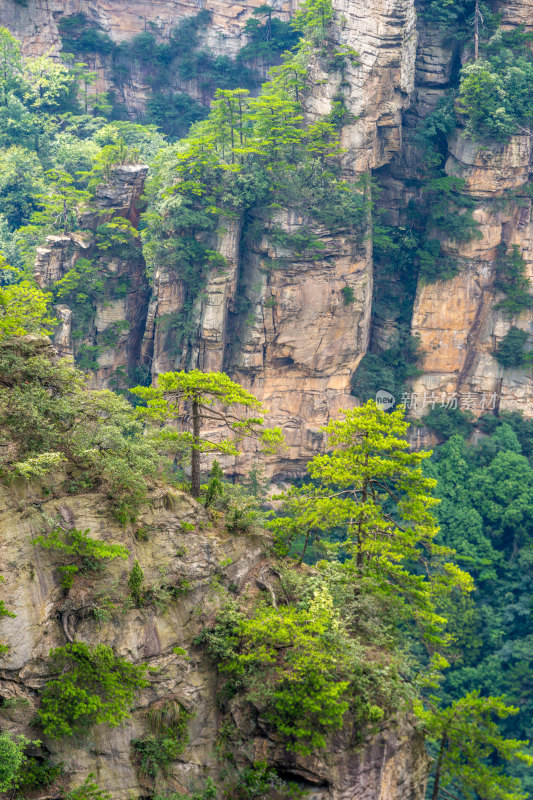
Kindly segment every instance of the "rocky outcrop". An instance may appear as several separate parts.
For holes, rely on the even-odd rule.
[[[169,37],[173,29],[181,19],[198,13],[199,4],[190,0],[105,0],[30,0],[24,5],[11,0],[4,0],[0,9],[0,25],[8,26],[15,36],[22,41],[24,53],[28,55],[40,55],[51,48],[53,52],[58,53],[61,45],[58,24],[60,18],[84,14],[91,26],[107,33],[117,42],[126,41],[147,30],[153,31],[162,39]],[[212,12],[212,23],[204,32],[205,44],[218,53],[235,54],[245,42],[243,28],[253,8],[259,6],[260,2],[248,3],[244,2],[236,3],[225,0],[210,0],[201,6]],[[287,17],[296,5],[290,0],[273,0],[272,5],[278,15]]]
[[[528,370],[502,367],[493,355],[497,345],[513,325],[527,331],[533,342],[533,314],[526,312],[512,318],[494,306],[503,296],[494,289],[499,244],[518,245],[525,262],[527,277],[533,278],[532,224],[531,200],[525,191],[531,170],[531,136],[512,136],[507,144],[480,147],[464,136],[455,136],[450,142],[450,155],[446,164],[447,173],[465,179],[464,192],[479,201],[473,215],[478,220],[481,237],[461,245],[443,241],[444,250],[453,257],[460,257],[462,266],[458,275],[451,280],[432,284],[420,284],[414,306],[412,331],[419,336],[424,354],[421,365],[424,374],[415,382],[414,391],[420,398],[437,396],[439,405],[444,399],[452,406],[458,405],[477,414],[498,408],[521,411],[528,417],[532,416],[533,378]]]
[[[147,735],[149,711],[166,701],[178,701],[195,717],[189,723],[190,741],[182,755],[170,765],[164,788],[170,791],[190,791],[209,775],[221,782],[221,767],[214,754],[220,717],[217,705],[217,679],[214,667],[193,641],[226,597],[228,587],[238,593],[257,591],[256,580],[268,541],[258,534],[228,534],[216,526],[200,505],[182,493],[169,490],[155,490],[135,525],[126,530],[107,514],[105,499],[98,495],[58,496],[46,499],[37,488],[14,487],[0,491],[0,573],[6,577],[5,597],[18,618],[0,622],[0,640],[9,643],[10,650],[0,663],[0,728],[37,738],[31,722],[37,708],[39,693],[49,676],[49,649],[66,644],[68,639],[111,645],[117,653],[136,663],[150,664],[150,685],[137,700],[130,719],[121,727],[109,728],[103,724],[93,727],[85,738],[54,740],[44,737],[44,750],[65,764],[69,780],[76,786],[92,771],[101,787],[118,800],[147,796],[152,790],[138,771],[129,740]],[[423,800],[428,762],[421,737],[405,722],[390,722],[379,734],[353,749],[349,727],[333,741],[325,756],[291,756],[267,731],[258,729],[250,716],[234,707],[233,718],[248,747],[239,749],[238,758],[241,766],[267,758],[286,776],[297,779],[315,800]],[[67,596],[59,584],[54,555],[30,541],[55,521],[68,528],[89,529],[94,537],[128,546],[129,559],[112,561],[104,572],[79,575]],[[141,563],[147,585],[187,587],[165,607],[149,605],[139,609],[128,603],[127,579],[135,558]],[[187,657],[173,652],[180,647]]]
[[[121,388],[140,361],[141,345],[145,330],[150,291],[140,241],[136,238],[128,255],[117,254],[113,247],[103,250],[98,247],[97,227],[117,216],[129,220],[133,226],[138,225],[140,201],[148,169],[145,165],[120,164],[111,168],[109,180],[97,188],[91,210],[84,214],[81,220],[82,232],[48,237],[45,245],[36,249],[35,277],[40,287],[46,289],[62,278],[82,259],[90,259],[98,275],[108,288],[99,296],[91,297],[90,292],[85,291],[83,327],[73,331],[72,326],[77,314],[63,302],[56,307],[59,321],[53,340],[61,355],[70,358],[82,352],[92,353],[97,366],[93,373],[93,382],[96,387],[110,386]],[[84,286],[80,284],[79,291],[84,292]]]
[[[49,53],[56,57],[61,52],[60,19],[83,14],[89,26],[109,35],[117,43],[128,41],[149,30],[160,43],[168,42],[173,29],[185,18],[196,15],[201,8],[211,12],[211,22],[200,31],[202,43],[216,54],[234,56],[246,44],[247,38],[243,30],[255,7],[262,5],[261,0],[235,3],[231,0],[209,0],[200,4],[194,0],[99,0],[30,0],[24,5],[11,0],[4,0],[0,5],[0,26],[7,26],[22,43],[24,55],[32,56]],[[84,58],[91,70],[97,74],[97,81],[91,91],[114,91],[119,102],[124,103],[131,113],[143,113],[150,90],[149,73],[134,62],[126,75],[118,82],[114,79],[112,62],[109,56],[94,52]],[[272,0],[271,5],[280,19],[287,19],[296,6],[296,0]],[[171,75],[172,89],[186,91],[194,96],[200,94],[194,80],[182,86],[175,75]]]
[[[165,321],[182,310],[185,294],[175,277],[156,267],[153,294],[143,352],[152,362],[153,375],[189,362],[200,369],[223,369],[261,399],[271,411],[268,423],[282,426],[289,446],[284,455],[270,460],[269,473],[279,476],[299,474],[322,441],[321,427],[343,407],[349,407],[354,401],[350,394],[351,378],[368,345],[372,296],[372,250],[366,225],[359,233],[357,242],[319,230],[314,231],[324,248],[319,256],[296,256],[269,242],[269,221],[257,219],[264,231],[258,245],[241,239],[239,221],[222,221],[217,246],[228,262],[225,270],[213,270],[195,308],[196,340],[191,352],[169,352]],[[348,4],[336,1],[333,40],[358,52],[358,64],[347,63],[344,74],[324,72],[318,59],[311,64],[310,75],[314,87],[305,100],[305,112],[310,120],[329,112],[341,84],[351,121],[342,128],[343,164],[346,177],[352,181],[387,162],[402,146],[402,111],[409,106],[414,84],[414,56],[416,49],[415,15],[412,0]],[[303,222],[289,209],[281,212],[277,224],[288,234],[296,234]],[[252,449],[232,467],[239,472],[249,467],[255,455]],[[353,291],[354,302],[344,302],[342,289]],[[244,300],[245,312],[238,311]]]

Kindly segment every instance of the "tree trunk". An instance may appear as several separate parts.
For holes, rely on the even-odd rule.
[[[441,774],[442,764],[444,753],[447,741],[446,735],[443,735],[441,742],[440,747],[435,774],[433,790],[432,795],[432,800],[438,800],[439,792],[439,787]]]
[[[200,493],[200,410],[198,400],[193,400],[192,405],[193,437],[193,446],[191,450],[191,492],[193,497],[198,498]]]

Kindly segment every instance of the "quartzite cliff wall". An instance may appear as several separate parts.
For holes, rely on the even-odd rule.
[[[371,342],[373,266],[372,247],[368,236],[357,244],[319,231],[325,248],[319,260],[293,260],[275,271],[264,269],[266,260],[283,254],[264,238],[256,244],[243,244],[239,222],[226,221],[219,231],[218,248],[229,264],[225,274],[213,271],[195,309],[196,337],[188,352],[170,352],[161,319],[182,309],[183,291],[176,277],[156,268],[150,299],[139,275],[131,281],[140,298],[130,297],[129,311],[117,305],[96,311],[95,343],[100,329],[126,313],[131,333],[116,347],[99,356],[98,384],[106,383],[115,370],[141,355],[154,374],[189,363],[202,369],[223,369],[257,394],[272,410],[271,422],[284,427],[289,449],[270,464],[270,472],[280,475],[301,472],[306,461],[321,444],[320,427],[342,408],[357,401],[350,395],[350,379]],[[418,286],[411,331],[421,337],[423,374],[413,387],[419,398],[464,395],[466,403],[479,413],[486,404],[532,412],[533,380],[525,371],[503,369],[491,354],[511,323],[494,305],[498,299],[493,288],[497,247],[502,242],[519,244],[532,277],[533,269],[531,202],[525,191],[531,168],[531,143],[529,135],[514,136],[506,145],[479,149],[459,132],[451,138],[445,172],[466,179],[465,192],[475,199],[482,238],[461,246],[443,241],[444,249],[462,262],[461,273],[451,281]],[[411,0],[374,0],[370,2],[335,0],[334,41],[354,48],[360,55],[360,64],[348,66],[344,80],[346,104],[355,119],[342,131],[344,173],[353,180],[365,172],[376,173],[383,190],[380,201],[398,222],[417,182],[420,153],[413,145],[412,134],[448,88],[457,65],[458,48],[424,20]],[[193,8],[173,2],[155,4],[107,2],[44,4],[31,0],[26,9],[9,1],[0,12],[0,19],[22,35],[28,52],[58,44],[57,19],[62,14],[82,11],[119,41],[143,29],[145,19],[155,21],[162,37]],[[220,52],[233,53],[242,40],[241,28],[248,13],[240,6],[221,2],[206,6],[215,12],[205,40]],[[328,112],[340,77],[321,73],[317,62],[312,69],[315,86],[306,106],[309,117]],[[531,24],[531,6],[519,1],[501,4],[503,25]],[[278,221],[289,232],[297,231],[300,221],[289,209]],[[236,290],[246,297],[250,309],[245,316],[236,312]],[[68,309],[60,309],[64,320],[60,344],[68,349]],[[346,307],[339,291],[346,285],[353,289],[356,302]],[[516,323],[532,334],[533,317],[525,312]],[[238,468],[248,467],[254,457],[252,452]],[[58,240],[51,245],[54,252],[64,246]],[[374,330],[374,339],[391,334]]]
[[[242,248],[239,225],[228,221],[221,230],[218,246],[229,262],[226,275],[213,271],[196,309],[197,338],[192,353],[172,353],[167,350],[163,326],[157,327],[158,319],[181,310],[184,295],[176,277],[156,268],[142,351],[154,374],[183,365],[186,354],[192,365],[205,369],[225,369],[263,399],[272,412],[270,421],[285,428],[289,448],[282,460],[273,461],[270,471],[280,473],[300,472],[321,441],[320,427],[342,408],[355,402],[350,393],[351,377],[368,346],[372,292],[372,249],[368,231],[363,231],[359,244],[318,231],[325,248],[320,260],[297,260],[273,272],[264,268],[265,260],[283,253],[273,251],[266,238],[253,246]],[[354,179],[384,164],[402,147],[402,112],[409,107],[413,90],[416,43],[415,11],[412,0],[402,0],[347,3],[334,3],[339,22],[333,27],[334,40],[357,50],[361,63],[349,66],[344,79],[349,84],[345,102],[355,121],[343,128],[344,166],[347,177]],[[114,2],[113,13],[101,3],[68,6],[68,13],[81,11],[98,20],[117,38],[124,38],[141,28],[131,6],[118,27],[119,9]],[[312,67],[314,90],[309,99],[307,112],[310,118],[328,112],[341,76],[321,73],[318,63]],[[125,360],[122,344],[115,353],[100,354],[97,382],[102,384]],[[227,19],[241,19],[234,6],[219,4],[214,15],[229,37],[224,46],[231,53],[234,29]],[[50,5],[33,9],[52,41],[57,43],[54,25],[60,12]],[[97,344],[99,330],[115,315],[124,314],[124,309],[111,307],[96,311],[93,344]],[[236,317],[234,300],[238,283],[252,307],[247,321]],[[171,28],[188,10],[169,2],[161,14]],[[278,221],[285,230],[294,233],[302,222],[288,210]],[[356,299],[352,305],[345,305],[340,289],[351,286]],[[68,336],[68,309],[60,309],[65,321],[60,334],[62,345]],[[26,31],[27,49],[43,49],[42,41],[31,44]],[[53,254],[66,243],[51,242]],[[156,19],[160,8],[152,7],[150,19]],[[135,313],[142,314],[143,302],[138,302]],[[31,11],[17,11],[20,20]],[[48,270],[39,263],[38,270],[42,275]],[[50,258],[45,249],[40,258]],[[226,7],[226,23],[221,22]]]

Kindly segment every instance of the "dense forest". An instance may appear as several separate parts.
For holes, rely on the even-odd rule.
[[[482,152],[506,152],[516,137],[529,138],[533,114],[533,32],[504,25],[499,7],[474,0],[426,0],[416,14],[454,54],[448,83],[434,104],[404,135],[416,156],[416,178],[409,178],[403,204],[393,207],[387,164],[371,171],[350,168],[346,131],[359,122],[350,105],[354,79],[366,56],[337,37],[348,23],[331,0],[304,0],[290,20],[267,4],[255,8],[243,28],[246,44],[226,56],[209,49],[203,35],[212,15],[205,10],[181,20],[163,41],[155,26],[119,43],[82,13],[59,17],[60,51],[30,57],[8,27],[0,28],[0,712],[0,795],[8,800],[104,800],[133,797],[161,800],[364,797],[324,767],[340,755],[362,764],[381,735],[424,744],[405,768],[411,782],[369,796],[394,800],[525,800],[533,790],[533,637],[531,625],[533,576],[533,419],[501,399],[480,412],[471,402],[434,401],[417,410],[415,381],[424,374],[424,348],[412,322],[421,291],[449,285],[468,271],[467,250],[485,236],[478,202],[465,177],[447,168],[448,142],[458,133]],[[275,275],[345,258],[353,264],[373,258],[368,342],[349,378],[350,402],[317,425],[304,469],[288,469],[294,442],[237,357],[286,302]],[[527,248],[510,237],[493,245],[492,312],[504,321],[486,356],[522,387],[532,362],[528,315],[533,307]],[[198,368],[213,285],[233,284],[219,369]],[[343,275],[330,316],[355,315],[359,289]],[[516,201],[518,218],[531,199],[530,182],[515,196],[510,188],[488,201],[501,216]],[[112,738],[123,736],[113,753],[115,777],[129,765],[120,793],[99,760]],[[143,110],[128,109],[124,87],[140,74],[146,88]],[[162,284],[172,286],[180,304],[149,311]],[[235,269],[226,242],[235,232],[244,255]],[[290,353],[272,363],[279,374],[295,360]],[[104,87],[93,63],[104,64],[110,83]],[[393,396],[389,409],[375,401],[383,390]],[[207,673],[210,694],[195,694]]]

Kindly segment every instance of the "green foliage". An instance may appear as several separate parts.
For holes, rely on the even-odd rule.
[[[32,540],[32,544],[38,544],[47,549],[52,550],[67,562],[59,566],[58,570],[61,576],[61,585],[67,589],[72,588],[76,573],[102,570],[107,560],[118,558],[126,559],[130,552],[121,544],[110,544],[104,541],[93,539],[89,530],[83,531],[72,529],[66,530],[58,525],[47,534],[39,536]]]
[[[279,428],[264,428],[264,416],[245,416],[246,411],[265,414],[265,409],[257,399],[223,373],[203,373],[198,370],[187,372],[161,373],[156,387],[136,387],[130,391],[145,401],[146,406],[137,408],[138,415],[160,424],[175,420],[189,421],[190,429],[183,432],[165,430],[160,434],[164,440],[180,443],[190,448],[192,464],[192,495],[198,498],[200,487],[199,456],[200,452],[220,452],[227,455],[238,455],[237,444],[247,437],[259,439],[262,443],[264,452],[272,452],[283,443],[283,437]],[[223,425],[231,438],[216,440],[205,436],[205,425],[213,422]]]
[[[518,709],[505,704],[502,697],[480,697],[479,691],[474,691],[445,708],[431,708],[425,711],[419,708],[419,713],[427,728],[430,740],[436,742],[438,747],[434,781],[433,798],[440,797],[439,789],[444,791],[443,797],[448,796],[447,788],[459,788],[463,795],[470,800],[526,800],[528,795],[520,792],[520,781],[505,774],[500,766],[501,761],[521,760],[529,766],[533,765],[533,758],[521,749],[528,743],[513,739],[503,739],[494,718],[504,719],[518,713]]]
[[[353,288],[349,286],[345,286],[340,290],[343,296],[344,304],[348,306],[354,302],[355,296]]]
[[[457,119],[454,107],[454,94],[450,92],[438,102],[434,110],[423,119],[417,129],[413,138],[415,143],[422,151],[423,162],[426,169],[431,170],[442,166],[447,150],[447,137],[455,130],[457,123]]]
[[[524,368],[529,366],[532,362],[532,357],[530,351],[525,351],[525,345],[529,338],[527,331],[521,329],[512,325],[505,335],[499,342],[494,352],[494,356],[499,363],[504,367],[509,368]]]
[[[101,790],[100,789],[95,781],[95,777],[94,773],[90,773],[82,784],[69,791],[65,797],[65,800],[111,800],[111,795],[108,793]]]
[[[39,206],[38,197],[44,191],[44,176],[42,167],[36,154],[15,143],[13,146],[0,150],[0,198],[2,213],[7,220],[11,229],[15,229],[27,223]]]
[[[185,135],[192,123],[207,116],[207,105],[217,87],[232,89],[242,85],[254,89],[258,84],[258,76],[247,68],[246,62],[262,49],[260,31],[250,32],[253,40],[237,61],[225,56],[216,56],[200,44],[200,34],[209,22],[210,12],[202,10],[195,16],[184,19],[173,29],[167,43],[158,43],[152,32],[144,31],[130,40],[117,44],[104,32],[95,28],[83,13],[60,18],[59,27],[64,51],[84,58],[96,52],[111,61],[114,83],[118,88],[128,79],[133,69],[142,71],[151,90],[147,104],[148,119],[158,125],[168,136],[179,137]],[[268,52],[279,53],[295,37],[290,34],[290,26],[275,18],[272,22]],[[169,89],[174,75],[183,83],[195,81],[202,95],[202,104],[184,92],[172,93]]]
[[[0,732],[0,792],[6,792],[15,786],[18,772],[24,760],[24,751],[29,742],[24,736],[14,737],[7,732]]]
[[[533,61],[529,54],[518,55],[511,49],[504,46],[496,47],[493,42],[492,53],[488,59],[469,64],[462,68],[458,100],[458,107],[466,118],[466,130],[474,138],[482,140],[486,139],[504,141],[511,135],[523,131],[533,120],[531,108],[533,97],[532,83],[533,79]],[[499,44],[505,45],[497,34]]]
[[[403,330],[400,330],[397,343],[378,354],[367,352],[362,358],[352,379],[352,393],[363,402],[376,398],[377,391],[385,390],[391,393],[396,399],[396,404],[400,404],[402,394],[407,391],[413,378],[421,373],[416,364],[421,354],[419,340]]]
[[[128,290],[128,277],[123,275],[117,275],[109,265],[109,257],[105,256],[95,259],[79,258],[71,269],[52,286],[55,300],[67,304],[73,311],[73,338],[75,343],[89,335],[90,327],[93,320],[94,310],[98,303],[114,300],[124,297]],[[119,217],[108,225],[99,227],[98,239],[104,253],[109,249],[111,254],[124,248],[128,251],[130,258],[135,258],[139,252],[132,237],[136,234],[128,222],[124,227]],[[75,349],[77,363],[83,370],[98,369],[98,358],[103,346],[112,346],[129,326],[125,320],[114,323],[102,333],[101,344],[95,345],[84,341],[77,345]]]
[[[420,142],[426,155],[429,174],[421,183],[420,199],[410,199],[406,211],[406,224],[393,228],[382,228],[377,220],[374,235],[376,242],[376,259],[378,270],[375,303],[382,308],[387,303],[387,314],[393,314],[397,300],[392,298],[399,293],[396,282],[401,281],[404,296],[403,303],[414,296],[417,276],[427,282],[450,279],[456,275],[460,266],[458,260],[447,254],[442,245],[442,240],[464,243],[481,236],[478,225],[473,216],[475,201],[463,194],[464,180],[442,174],[439,168],[442,158],[439,150],[433,149],[433,133],[429,133],[426,142],[421,135]],[[403,318],[401,323],[408,324],[411,320]]]
[[[190,581],[184,577],[173,578],[171,581],[167,576],[165,567],[159,567],[160,577],[150,585],[144,583],[144,572],[136,559],[128,579],[129,596],[133,604],[139,608],[152,604],[156,607],[158,613],[164,614],[172,601],[186,593],[190,587]],[[142,540],[142,536],[136,536]]]
[[[25,793],[52,786],[65,772],[65,766],[61,763],[55,764],[48,758],[43,758],[39,759],[31,757],[25,755],[16,777],[16,784],[17,792]]]
[[[479,690],[482,695],[505,695],[508,702],[520,709],[520,713],[498,723],[503,736],[533,740],[531,683],[527,677],[533,665],[530,624],[533,531],[530,515],[533,511],[533,471],[528,460],[521,452],[521,441],[525,452],[531,453],[531,423],[519,415],[506,413],[504,422],[490,415],[482,419],[483,430],[490,431],[474,445],[467,445],[461,437],[453,435],[445,445],[436,450],[435,458],[426,464],[429,474],[438,479],[437,494],[443,499],[437,510],[441,531],[438,539],[456,550],[458,559],[475,576],[477,587],[467,607],[453,600],[444,613],[458,623],[452,631],[458,640],[452,645],[451,667],[441,692],[442,702],[447,707],[473,690]],[[528,791],[533,788],[528,770],[511,765],[511,774],[521,776]]]
[[[237,780],[225,794],[225,798],[235,800],[258,800],[271,796],[273,792],[281,800],[294,800],[307,796],[307,792],[301,790],[293,783],[280,778],[275,768],[269,766],[266,761],[256,761],[239,772]]]
[[[107,391],[89,391],[82,375],[64,362],[53,363],[33,341],[5,342],[0,348],[0,370],[4,378],[0,390],[0,422],[3,440],[17,445],[3,455],[0,465],[0,477],[5,482],[15,474],[24,474],[33,459],[41,459],[41,463],[56,470],[59,460],[71,481],[83,476],[85,488],[102,489],[118,519],[126,521],[134,515],[146,496],[147,481],[159,475],[165,463],[151,438],[145,435],[132,407],[123,399]]]
[[[23,75],[25,85],[24,98],[30,107],[38,111],[56,111],[65,106],[77,88],[76,76],[68,67],[47,55],[43,55],[24,60]]]
[[[162,705],[152,708],[149,713],[149,721],[152,732],[143,738],[132,740],[131,744],[135,754],[140,773],[145,777],[155,780],[161,772],[166,774],[169,764],[182,754],[189,741],[187,729],[190,721],[195,715],[187,710],[184,706],[175,701],[166,701]]]
[[[464,180],[451,176],[443,176],[430,179],[425,186],[424,200],[426,207],[422,214],[428,236],[428,254],[425,261],[421,254],[421,274],[430,279],[435,277],[433,270],[433,262],[438,253],[431,250],[429,234],[438,234],[460,243],[468,242],[474,238],[481,238],[478,225],[472,215],[472,211],[475,207],[475,201],[460,193],[464,186]],[[422,210],[418,207],[412,207],[412,215],[414,220],[415,215]],[[445,274],[445,278],[450,276]]]
[[[192,124],[206,118],[208,114],[208,109],[189,95],[183,92],[168,94],[161,92],[154,92],[148,101],[147,110],[149,117],[164,133],[173,138],[180,138],[186,135]]]
[[[112,323],[102,332],[101,338],[102,346],[111,348],[117,345],[122,336],[129,330],[130,326],[126,320],[119,320]]]
[[[2,94],[2,102],[5,107],[8,103],[8,98],[11,92],[20,87],[20,75],[22,68],[21,50],[20,43],[10,32],[6,27],[0,27],[0,90]]]
[[[138,232],[132,225],[130,221],[120,216],[114,216],[111,220],[98,226],[96,233],[96,243],[100,251],[109,251],[111,255],[126,259],[130,258],[134,255],[137,248]]]
[[[29,334],[40,336],[45,336],[50,334],[56,324],[56,320],[50,316],[49,306],[52,295],[48,293],[44,293],[27,281],[23,281],[17,284],[0,289],[0,341]]]
[[[154,800],[217,800],[218,795],[216,786],[214,782],[210,777],[205,782],[204,788],[193,792],[192,794],[173,793],[159,794],[154,795]]]
[[[57,677],[47,682],[42,694],[39,716],[44,733],[54,739],[84,733],[94,724],[105,723],[111,727],[117,727],[130,716],[130,707],[139,691],[150,684],[145,676],[147,665],[135,665],[114,654],[112,648],[102,644],[91,647],[82,642],[75,642],[64,647],[60,647],[50,651],[50,669]]]
[[[349,708],[356,717],[358,731],[380,720],[394,690],[394,669],[369,662],[362,647],[350,637],[333,605],[332,596],[323,584],[301,607],[286,606],[274,608],[261,605],[245,616],[230,607],[220,614],[213,628],[204,630],[200,639],[222,674],[228,676],[227,693],[243,691],[247,699],[281,736],[287,749],[306,754],[326,746],[326,737],[343,726],[344,718]]]
[[[421,7],[421,12],[426,22],[439,28],[445,35],[448,41],[459,42],[463,45],[472,40],[473,34],[475,0],[423,0]],[[481,1],[479,7],[483,22],[480,26],[480,37],[482,41],[487,40],[494,32],[497,22],[497,17],[486,3]]]
[[[77,54],[96,53],[106,55],[112,52],[116,46],[108,34],[104,33],[96,28],[93,23],[89,23],[84,14],[79,13],[68,17],[60,17],[58,27],[62,42],[62,47],[65,52]],[[89,24],[92,27],[84,27]]]
[[[270,524],[281,552],[288,552],[293,540],[304,534],[305,547],[311,538],[327,538],[337,527],[344,531],[340,541],[328,547],[330,559],[338,558],[364,591],[385,595],[394,603],[396,618],[413,621],[423,637],[436,644],[446,643],[445,620],[438,612],[439,599],[457,591],[468,593],[473,588],[471,578],[452,561],[453,550],[442,547],[434,541],[439,529],[432,510],[439,502],[431,494],[436,482],[423,476],[422,463],[432,454],[424,452],[408,452],[409,445],[404,437],[409,425],[401,408],[388,414],[379,408],[373,400],[362,407],[343,412],[344,419],[332,422],[323,429],[328,433],[330,452],[314,457],[308,464],[308,473],[313,483],[284,492],[282,510]]]
[[[108,182],[111,178],[113,168],[121,165],[138,163],[140,154],[136,147],[129,147],[123,138],[118,138],[111,143],[104,145],[93,160],[91,169],[87,174],[82,176],[87,182],[87,187],[90,191],[94,192],[101,183]]]
[[[47,188],[46,192],[36,198],[39,202],[40,210],[34,211],[26,230],[28,236],[34,229],[39,236],[44,232],[51,233],[58,231],[66,232],[78,229],[78,221],[85,208],[90,193],[76,188],[74,177],[67,172],[56,169],[46,171]]]
[[[214,459],[209,475],[209,480],[206,488],[204,505],[207,508],[212,505],[216,498],[223,494],[223,471],[218,461]]]
[[[333,17],[333,9],[331,0],[308,0],[303,5],[299,7],[293,19],[292,23],[295,29],[301,31],[305,35],[318,42],[325,38],[328,26]]]
[[[7,618],[16,618],[16,614],[10,611],[4,600],[0,598],[0,620]],[[9,647],[1,642],[0,643],[0,658],[8,651]],[[4,583],[5,581],[4,577],[0,575],[0,584]]]
[[[286,51],[290,50],[298,44],[299,36],[297,31],[292,27],[291,23],[284,22],[273,15],[273,8],[267,5],[257,7],[253,11],[253,16],[246,21],[245,32],[248,37],[248,42],[239,52],[237,58],[238,62],[251,62],[269,68]],[[261,16],[265,21],[261,22]]]
[[[529,309],[533,304],[533,296],[529,293],[530,287],[530,281],[526,273],[526,265],[518,246],[513,244],[510,253],[506,244],[502,243],[499,248],[496,279],[494,284],[494,288],[504,293],[504,298],[495,305],[496,309],[503,309],[511,317],[518,315],[523,311]]]
[[[440,438],[446,440],[455,435],[461,435],[468,438],[473,428],[473,416],[471,412],[455,408],[448,409],[442,406],[434,406],[423,418],[424,424]]]
[[[142,605],[143,593],[144,573],[137,559],[134,562],[134,563],[128,579],[128,585],[129,593],[136,606],[140,607]]]
[[[289,208],[301,218],[301,226],[287,234],[274,219],[270,233],[277,257],[282,261],[306,254],[318,258],[322,246],[313,226],[324,226],[330,231],[365,232],[370,206],[363,181],[358,185],[349,184],[342,179],[338,157],[340,153],[339,132],[335,121],[328,115],[309,125],[305,124],[301,103],[308,84],[307,65],[313,44],[304,36],[294,54],[285,54],[282,65],[273,68],[258,97],[252,97],[247,89],[218,88],[209,117],[195,125],[186,141],[162,153],[147,187],[150,209],[143,217],[144,252],[150,269],[164,267],[180,279],[184,294],[184,301],[179,320],[170,320],[171,344],[186,363],[196,325],[194,314],[200,300],[200,294],[210,272],[225,267],[212,249],[217,226],[258,206],[266,207],[273,217],[277,209]],[[314,10],[305,3],[301,11],[313,18]],[[309,37],[317,33],[313,23],[309,22]]]

